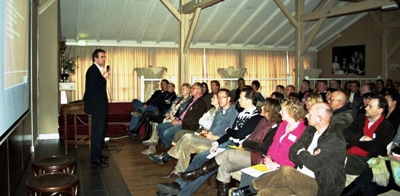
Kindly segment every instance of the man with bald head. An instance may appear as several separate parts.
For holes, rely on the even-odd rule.
[[[332,121],[332,123],[336,125],[336,127],[342,130],[353,122],[352,111],[351,103],[347,102],[347,98],[346,94],[342,91],[334,91],[329,99],[327,100],[329,105],[333,112]]]
[[[259,191],[259,195],[275,195],[278,191],[285,187],[289,189],[295,195],[318,195],[322,196],[329,195],[339,195],[344,187],[345,183],[344,161],[346,156],[346,143],[339,129],[330,124],[333,113],[328,104],[324,103],[315,103],[310,109],[307,115],[308,121],[311,126],[307,127],[299,139],[290,149],[289,158],[296,164],[297,169],[286,166],[282,167],[276,171],[260,177],[253,180],[252,184],[255,189]]]

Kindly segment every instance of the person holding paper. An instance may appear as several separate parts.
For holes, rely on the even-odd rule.
[[[217,140],[217,143],[213,143],[212,147],[213,146],[217,146],[221,148],[225,148],[227,144],[235,145],[239,145],[239,142],[245,140],[252,132],[255,128],[262,117],[259,112],[256,108],[257,98],[257,92],[249,86],[245,86],[240,94],[239,103],[244,110],[240,112],[232,126],[225,129],[226,133]],[[188,182],[183,181],[179,179],[172,183],[157,183],[157,187],[160,191],[159,190],[158,194],[189,195],[193,194],[216,170],[211,172],[206,175],[199,178],[194,181]],[[197,154],[193,159],[188,167],[185,171],[191,171],[199,167],[209,159],[205,158],[211,153],[209,152],[213,152],[218,148],[214,147],[211,151],[209,149]],[[227,191],[228,186],[227,183],[218,182],[217,186],[219,190],[222,189]]]
[[[287,195],[310,196],[316,195],[321,196],[339,195],[344,187],[346,178],[345,173],[344,166],[346,155],[346,143],[339,129],[330,123],[333,113],[329,106],[325,103],[316,103],[310,109],[307,118],[310,126],[308,126],[300,138],[290,149],[289,158],[296,164],[297,169],[285,166],[272,173],[257,178],[252,181],[252,186],[258,191],[258,195]],[[255,193],[241,191],[245,194],[231,194],[236,196],[241,195],[251,195]]]
[[[265,125],[257,126],[248,139],[242,142],[240,145],[253,151],[229,150],[227,150],[219,154],[214,158],[209,160],[200,167],[190,172],[179,173],[178,176],[185,181],[192,181],[210,172],[214,172],[218,168],[217,180],[226,184],[229,184],[231,177],[230,173],[238,170],[258,164],[261,162],[261,154],[267,154],[268,156],[264,158],[264,161],[269,170],[275,170],[281,166],[289,166],[294,167],[295,165],[289,158],[289,149],[297,140],[302,134],[306,126],[304,122],[305,111],[300,101],[295,98],[287,98],[280,107],[278,101],[268,98],[262,112],[271,125]],[[257,138],[262,132],[268,131],[264,136]],[[283,121],[278,127],[275,123],[280,121],[281,117]],[[209,165],[214,166],[214,168],[208,168]],[[260,144],[261,140],[264,142]],[[263,122],[262,120],[259,125]],[[262,130],[267,128],[267,130]]]

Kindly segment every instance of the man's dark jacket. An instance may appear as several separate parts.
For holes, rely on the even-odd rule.
[[[364,115],[358,115],[356,119],[347,127],[343,130],[343,135],[347,143],[347,148],[354,146],[356,146],[364,150],[369,152],[368,157],[376,157],[379,155],[383,156],[387,156],[387,145],[394,139],[395,130],[393,126],[389,121],[385,120],[379,125],[374,134],[375,136],[372,141],[360,141],[360,138],[364,136],[363,129],[366,116]]]
[[[297,142],[290,148],[289,155],[290,160],[294,162],[296,166],[301,168],[305,166],[309,169],[314,172],[316,181],[318,185],[318,195],[321,196],[340,195],[345,185],[346,177],[344,167],[344,163],[346,155],[346,143],[340,131],[332,125],[327,128],[318,139],[318,144],[314,151],[320,148],[321,152],[315,156],[310,154],[307,150],[312,141],[316,130],[314,127],[308,126],[307,127]],[[302,148],[307,149],[302,151],[297,155],[298,151]]]
[[[182,121],[182,129],[191,130],[198,130],[199,128],[199,120],[207,110],[207,107],[205,102],[203,98],[201,97],[200,96],[191,106],[189,102],[187,106],[187,111],[183,119],[181,119]]]

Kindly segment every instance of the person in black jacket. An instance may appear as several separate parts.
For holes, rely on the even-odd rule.
[[[100,49],[96,49],[92,55],[93,65],[86,71],[86,80],[85,91],[83,100],[85,101],[84,105],[84,109],[85,113],[91,114],[92,121],[91,140],[90,138],[91,146],[91,154],[90,154],[92,165],[95,165],[108,168],[109,164],[105,162],[108,160],[108,157],[101,154],[102,149],[104,144],[104,139],[106,135],[108,119],[108,101],[106,89],[107,80],[106,80],[109,76],[109,72],[102,73],[102,68],[104,68],[106,58],[104,50]]]
[[[174,91],[175,85],[173,84],[169,85],[168,80],[164,79],[161,82],[161,90],[156,90],[150,98],[150,99],[143,103],[137,99],[131,100],[135,111],[131,113],[132,115],[130,123],[129,131],[128,131],[131,135],[135,136],[139,133],[140,128],[145,122],[144,114],[150,112],[154,113],[154,116],[157,116],[159,114],[163,114],[171,107],[172,101],[176,98],[176,94]],[[149,138],[149,132],[146,132],[144,140],[146,140]]]

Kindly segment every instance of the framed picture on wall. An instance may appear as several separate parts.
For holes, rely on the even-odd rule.
[[[357,75],[364,76],[365,74],[365,45],[356,45],[354,46],[344,46],[332,47],[332,74],[337,75]]]

